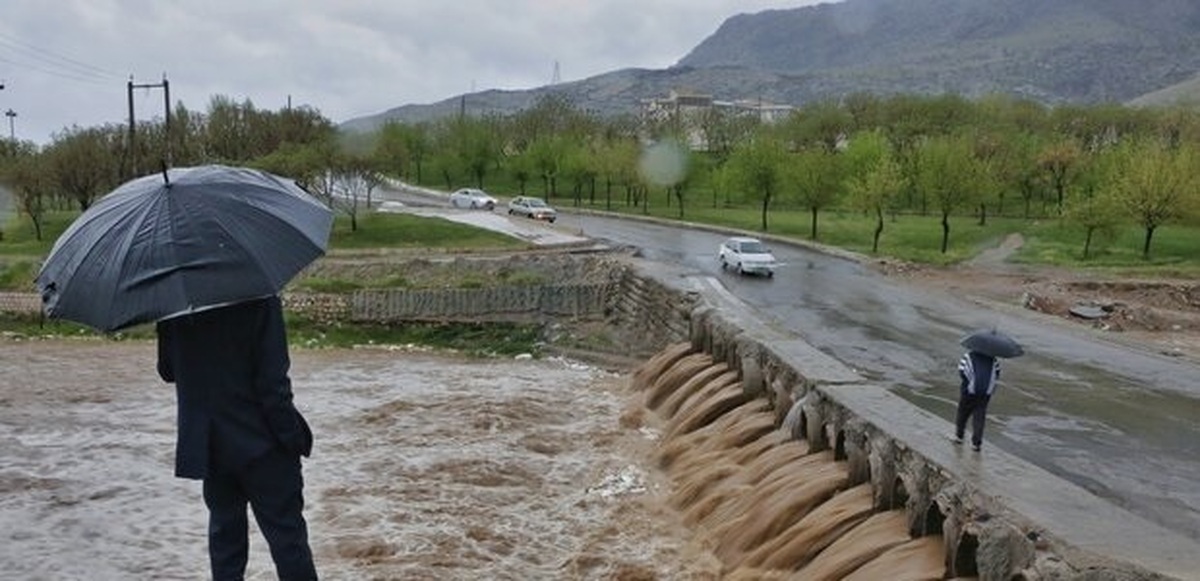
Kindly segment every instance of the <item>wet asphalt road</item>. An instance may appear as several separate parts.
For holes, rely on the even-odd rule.
[[[715,257],[724,234],[589,216],[565,215],[559,225],[616,243],[639,246],[645,259],[679,265],[700,275],[717,277],[730,291],[760,312],[764,319],[793,332],[868,378],[882,382],[905,399],[952,422],[958,387],[956,365],[961,352],[957,340],[973,329],[994,326],[1018,337],[1028,354],[1004,363],[1000,387],[990,406],[985,445],[999,447],[1168,528],[1197,540],[1200,534],[1200,367],[1159,355],[1140,352],[1108,342],[1092,331],[1039,321],[1028,312],[990,310],[954,297],[908,286],[865,269],[853,261],[794,246],[770,243],[782,265],[773,279],[740,276],[721,271]]]

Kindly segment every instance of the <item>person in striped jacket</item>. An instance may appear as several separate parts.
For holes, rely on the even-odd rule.
[[[972,426],[971,441],[973,450],[979,451],[982,443],[987,406],[994,391],[1000,374],[1000,363],[996,358],[977,351],[967,351],[958,362],[958,371],[960,378],[960,398],[957,407],[954,442],[962,444],[968,419],[970,419]]]

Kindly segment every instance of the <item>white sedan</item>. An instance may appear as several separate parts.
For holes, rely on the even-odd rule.
[[[732,269],[739,274],[760,274],[773,278],[774,270],[779,263],[771,252],[759,239],[747,237],[733,237],[724,241],[720,246],[718,256],[722,269]]]
[[[458,208],[481,209],[492,211],[498,203],[496,199],[482,190],[473,188],[464,188],[451,193],[449,199],[452,206]]]

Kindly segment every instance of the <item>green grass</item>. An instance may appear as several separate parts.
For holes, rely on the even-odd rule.
[[[30,256],[39,258],[47,255],[58,237],[78,215],[78,212],[58,211],[46,212],[43,219],[42,238],[38,239],[31,221],[23,215],[16,215],[0,226],[3,237],[0,241],[0,256]]]
[[[106,334],[100,333],[80,324],[56,319],[48,319],[36,314],[28,314],[0,312],[0,332],[10,333],[26,337],[75,337],[102,338],[110,340],[142,340],[155,338],[154,325],[140,325],[116,333]]]
[[[356,345],[421,345],[481,356],[511,356],[524,353],[537,354],[541,328],[536,325],[524,325],[509,323],[470,324],[416,323],[397,325],[377,325],[371,324],[335,325],[319,324],[295,313],[288,313],[287,320],[291,344],[306,347],[348,347]]]
[[[1200,276],[1200,230],[1178,226],[1159,227],[1154,234],[1149,258],[1144,258],[1142,254],[1145,232],[1141,227],[1126,226],[1108,234],[1094,236],[1087,260],[1083,259],[1084,235],[1081,229],[1052,220],[1031,225],[1025,232],[1026,244],[1013,259],[1016,263],[1041,264],[1105,271],[1113,275],[1138,277],[1144,276],[1191,277]]]
[[[286,316],[290,346],[307,348],[347,348],[359,345],[419,345],[484,357],[509,356],[525,353],[539,354],[540,326],[508,323],[478,324],[407,324],[403,325],[319,324],[290,311]],[[103,334],[82,325],[60,320],[45,319],[37,315],[0,313],[0,332],[26,337],[85,338],[119,341],[132,340],[151,340],[155,338],[154,325],[140,325],[117,333]]]

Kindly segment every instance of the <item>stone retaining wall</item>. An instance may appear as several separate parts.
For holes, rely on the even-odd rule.
[[[24,293],[0,292],[0,312],[27,314],[36,314],[40,312],[41,308],[41,301],[39,295],[32,293]]]
[[[503,286],[480,288],[425,289],[376,289],[355,291],[350,297],[350,319],[359,322],[443,321],[483,321],[525,319],[541,320],[560,317],[583,317],[603,315],[621,295],[620,285],[614,283],[573,285]]]

